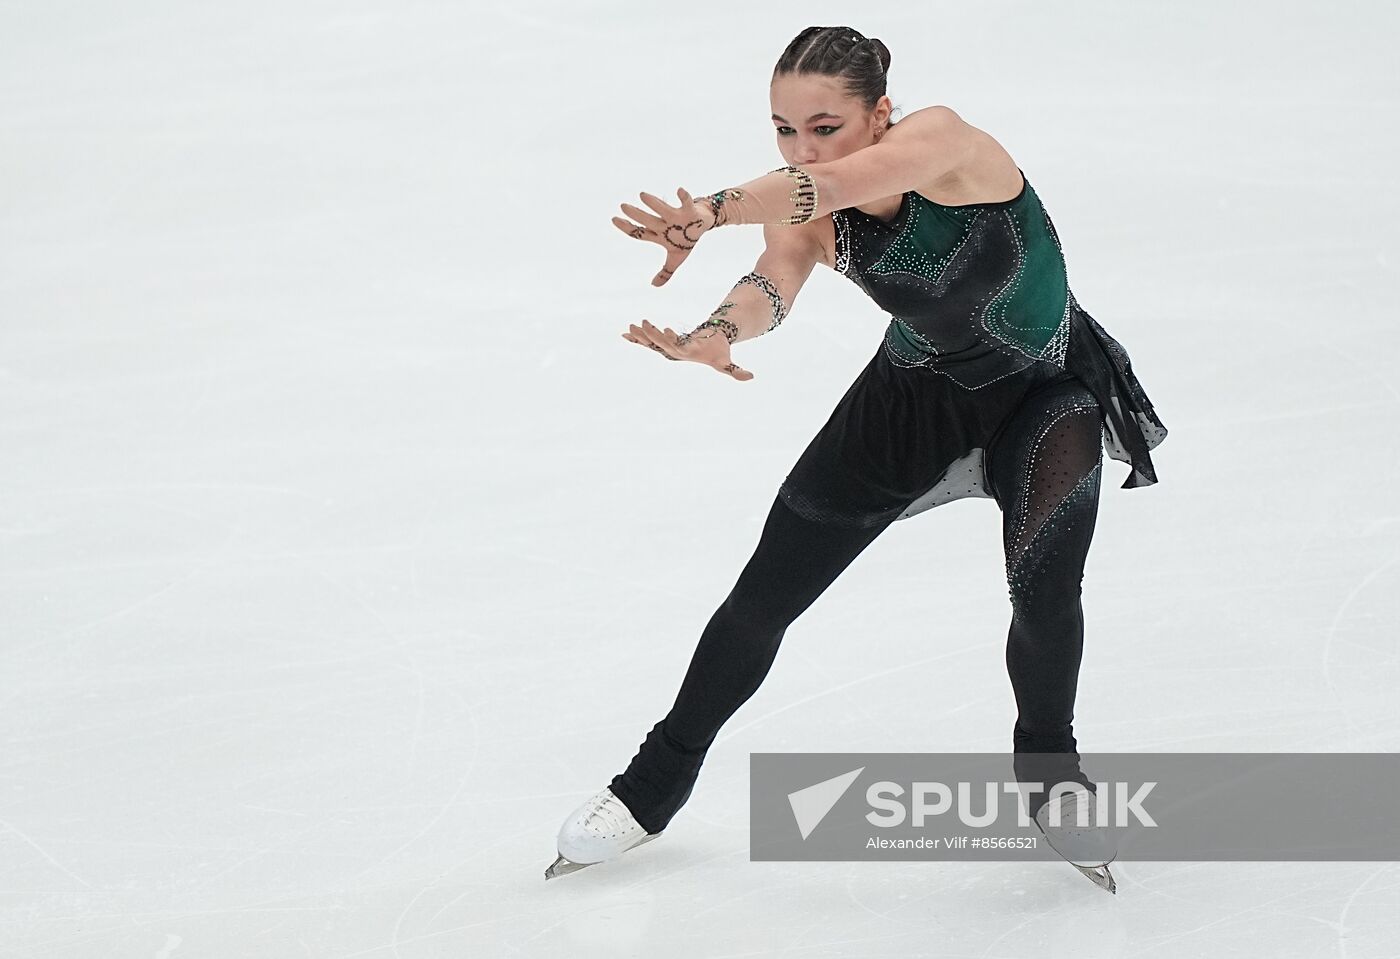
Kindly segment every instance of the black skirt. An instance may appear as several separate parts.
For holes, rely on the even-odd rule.
[[[1150,485],[1158,481],[1148,454],[1167,434],[1132,370],[1127,351],[1075,303],[1064,367],[1042,359],[975,389],[968,389],[931,367],[899,365],[891,361],[885,341],[856,378],[781,484],[779,494],[791,509],[810,520],[848,527],[869,527],[913,516],[952,500],[969,497],[993,498],[985,468],[985,456],[1010,418],[1038,388],[1075,378],[1089,390],[1104,415],[1104,444],[1109,456],[1131,466],[1124,488]]]

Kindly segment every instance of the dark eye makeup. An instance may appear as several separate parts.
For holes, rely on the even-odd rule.
[[[832,126],[823,125],[813,128],[819,131],[826,129],[831,132],[818,134],[822,136],[829,136],[843,128],[839,126],[834,127]],[[783,136],[790,135],[790,132],[783,132],[792,130],[792,128],[785,126],[780,126],[776,128],[778,135]]]

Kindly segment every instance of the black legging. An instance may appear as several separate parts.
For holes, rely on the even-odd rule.
[[[1017,779],[1025,781],[1089,780],[1080,773],[1072,722],[1083,636],[1080,586],[1096,519],[1100,483],[1102,414],[1089,391],[1076,380],[1065,376],[1031,393],[985,452],[990,490],[1002,511],[1007,578],[1013,612],[1005,658],[1019,712],[1012,735]],[[893,520],[868,528],[845,528],[804,520],[777,497],[771,507],[757,546],[730,593],[704,629],[671,711],[653,727],[625,772],[613,778],[611,788],[649,833],[662,831],[689,796],[705,754],[723,724],[754,694],[770,669],[786,629]],[[1044,791],[1030,792],[1031,815],[1044,800]]]

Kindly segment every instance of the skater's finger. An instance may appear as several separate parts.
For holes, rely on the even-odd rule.
[[[620,205],[624,213],[643,226],[659,232],[665,229],[667,225],[665,220],[652,214],[648,213],[633,205],[624,203]]]
[[[669,349],[672,345],[669,338],[663,331],[648,320],[644,318],[642,321],[642,328],[648,339],[659,346]]]
[[[688,345],[688,341],[683,341],[679,335],[675,331],[668,327],[663,329],[664,344],[668,351],[679,354],[683,354],[689,352]]]
[[[642,192],[640,196],[644,203],[653,210],[667,219],[674,219],[680,211],[680,208],[672,207],[659,198],[648,193]]]
[[[658,236],[654,231],[633,223],[620,217],[614,216],[610,220],[619,230],[637,239],[643,240],[658,241]]]
[[[647,320],[643,319],[641,327],[632,327],[633,331],[642,337],[645,344],[670,359],[679,359],[672,352],[659,330]]]
[[[655,345],[651,340],[642,327],[635,324],[629,325],[629,333],[625,335],[633,342],[645,347],[654,347]]]
[[[675,337],[666,335],[652,325],[651,332],[651,340],[657,349],[673,359],[683,359],[683,348],[675,342]]]

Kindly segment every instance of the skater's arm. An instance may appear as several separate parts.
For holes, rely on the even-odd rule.
[[[811,229],[790,229],[775,225],[765,225],[765,249],[758,259],[753,270],[740,279],[710,317],[692,333],[716,327],[733,343],[752,339],[777,328],[790,311],[799,290],[811,274],[820,256],[820,247]]]
[[[976,131],[948,107],[936,106],[916,111],[892,126],[879,141],[834,161],[782,167],[746,183],[694,199],[706,213],[706,229],[729,224],[795,225],[805,223],[834,210],[857,206],[924,186],[965,165],[971,159]]]

